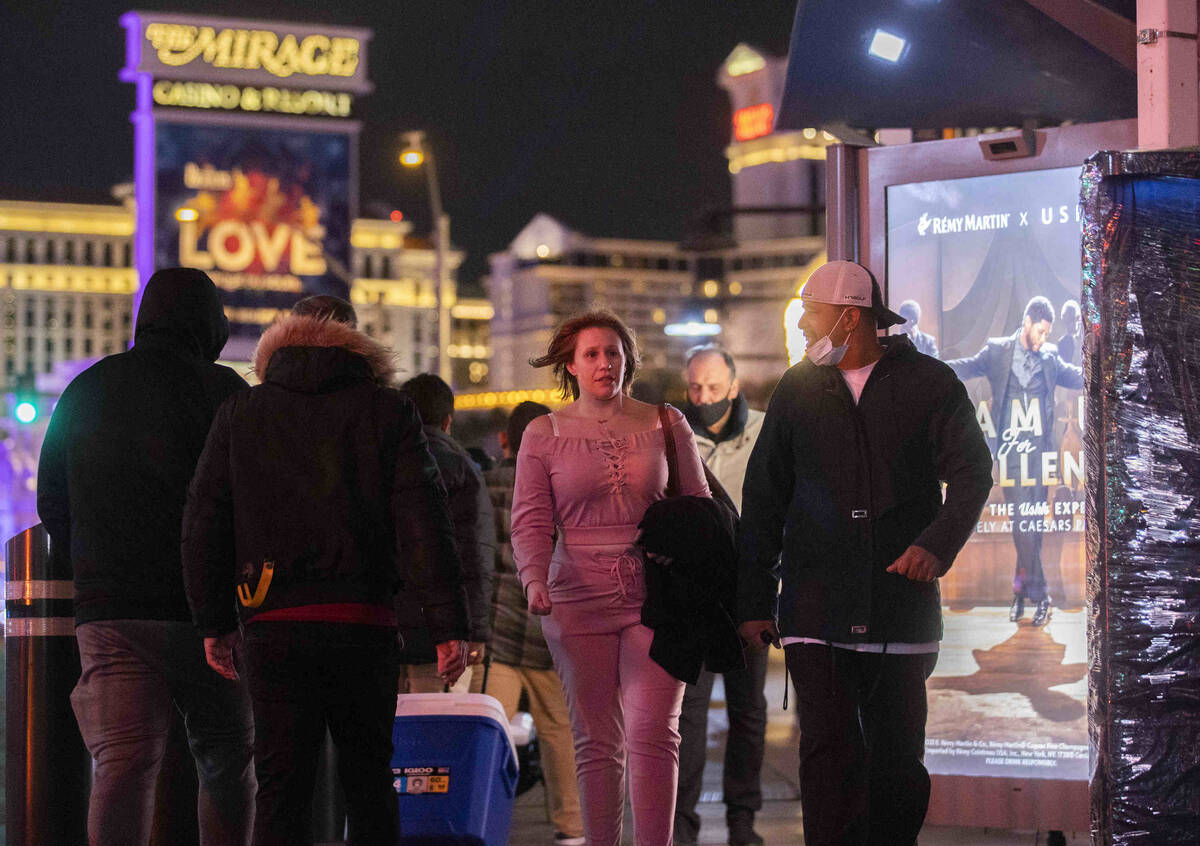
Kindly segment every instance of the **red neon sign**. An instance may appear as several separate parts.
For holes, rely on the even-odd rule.
[[[769,134],[773,131],[774,115],[773,106],[769,103],[762,103],[737,110],[733,116],[735,140],[745,141],[761,137]]]

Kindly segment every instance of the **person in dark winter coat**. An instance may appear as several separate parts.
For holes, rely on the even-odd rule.
[[[468,668],[455,685],[454,692],[466,692],[469,688],[473,668],[482,663],[489,638],[489,607],[495,550],[495,528],[491,502],[479,470],[467,452],[449,434],[453,413],[454,396],[451,388],[435,374],[421,374],[401,384],[401,390],[413,401],[422,420],[424,432],[444,483],[462,566],[463,585],[467,595],[469,618]],[[441,692],[443,682],[434,671],[436,657],[418,598],[408,591],[397,594],[396,605],[402,643],[399,693]]]
[[[907,336],[879,338],[876,331],[904,320],[884,306],[879,288],[866,267],[836,260],[815,270],[800,295],[805,309],[798,325],[810,342],[805,360],[785,372],[773,395],[746,475],[739,538],[740,573],[738,598],[741,635],[750,645],[783,644],[797,690],[800,726],[800,774],[805,843],[815,846],[879,843],[914,844],[928,806],[930,780],[923,763],[926,704],[925,681],[935,666],[942,625],[938,583],[970,535],[991,488],[991,457],[965,389],[948,366],[916,351]]]
[[[310,843],[315,772],[327,726],[338,750],[338,767],[347,802],[349,843],[394,844],[397,822],[390,764],[398,662],[393,594],[403,572],[404,590],[417,592],[435,643],[444,680],[452,683],[465,667],[466,607],[451,524],[439,475],[411,401],[388,385],[393,373],[390,353],[359,331],[319,311],[282,317],[265,332],[254,355],[254,368],[262,384],[231,398],[219,410],[191,485],[184,521],[183,553],[187,596],[213,668],[227,677],[237,674],[230,654],[237,641],[239,611],[245,634],[246,668],[255,719],[255,760],[258,778],[254,843],[258,846]]]
[[[213,282],[199,269],[171,268],[158,271],[147,282],[136,321],[134,348],[105,358],[79,375],[63,392],[48,427],[39,462],[38,509],[52,541],[51,556],[67,559],[75,577],[75,613],[82,674],[71,698],[83,737],[94,760],[87,830],[91,844],[148,842],[156,805],[155,784],[176,709],[183,714],[199,778],[200,843],[238,844],[248,842],[254,785],[251,763],[252,727],[248,697],[242,684],[215,676],[205,664],[203,644],[190,621],[181,569],[180,532],[187,488],[217,407],[247,384],[229,368],[214,364],[227,338],[228,326]]]

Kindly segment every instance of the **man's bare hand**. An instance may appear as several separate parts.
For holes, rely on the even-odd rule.
[[[550,597],[548,587],[544,581],[531,581],[526,590],[526,595],[528,602],[528,609],[530,613],[540,616],[545,616],[550,614],[553,606]]]
[[[738,632],[742,639],[748,646],[758,649],[764,648],[768,645],[772,645],[777,648],[781,648],[780,636],[775,622],[770,620],[756,620],[742,623],[738,628]]]
[[[219,637],[204,637],[204,645],[206,661],[212,669],[226,679],[233,681],[239,680],[234,660],[234,652],[241,642],[241,634],[237,629]]]
[[[467,642],[458,640],[441,642],[436,645],[438,669],[438,674],[446,685],[452,686],[465,671],[467,664]]]
[[[891,565],[887,568],[887,572],[901,574],[913,581],[932,581],[939,577],[943,570],[942,565],[938,558],[924,548],[914,545],[908,547],[906,551]]]

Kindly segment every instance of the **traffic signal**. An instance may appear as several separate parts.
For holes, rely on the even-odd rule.
[[[34,376],[31,372],[16,376],[15,384],[13,416],[20,424],[30,424],[35,423],[39,415],[38,396]]]

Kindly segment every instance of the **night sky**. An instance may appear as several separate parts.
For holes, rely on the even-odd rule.
[[[729,177],[722,151],[729,140],[729,104],[714,80],[721,62],[741,40],[784,55],[797,0],[691,0],[685,3],[560,0],[556,2],[414,2],[271,2],[245,0],[203,3],[151,2],[140,8],[208,15],[361,26],[374,30],[367,61],[375,92],[355,103],[362,122],[360,212],[399,207],[422,233],[430,220],[423,174],[396,165],[402,130],[425,129],[435,148],[453,242],[469,252],[460,280],[469,290],[486,270],[487,254],[504,248],[532,216],[542,210],[591,235],[676,239],[700,207],[729,203]],[[13,0],[0,4],[0,126],[0,199],[109,202],[111,185],[131,179],[133,86],[116,78],[124,58],[124,31],[117,21],[130,2]]]

